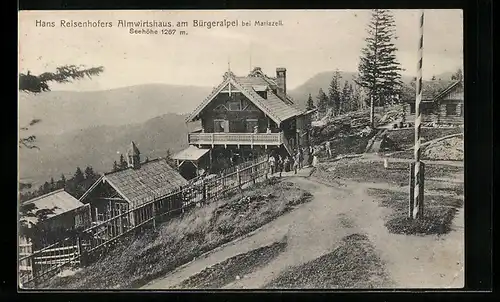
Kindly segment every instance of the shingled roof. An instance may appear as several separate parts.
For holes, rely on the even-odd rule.
[[[284,100],[272,91],[276,86],[274,79],[266,76],[259,69],[255,69],[252,73],[244,77],[238,77],[228,71],[225,76],[225,80],[213,90],[211,94],[188,116],[187,121],[193,121],[201,112],[220,92],[226,85],[231,84],[238,89],[255,105],[267,115],[275,122],[279,124],[289,118],[303,114],[305,111],[295,106],[291,97],[287,95]],[[262,90],[262,86],[266,86],[270,87],[267,92],[267,98],[265,99],[256,92],[255,87],[258,87],[257,90]]]
[[[50,213],[47,214],[47,219],[75,209],[85,205],[77,199],[62,189],[60,189],[29,200],[22,203],[22,206],[33,204],[34,208],[33,212],[40,210],[50,210]],[[19,219],[22,221],[30,222],[34,224],[38,223],[38,218],[30,216],[24,216]]]
[[[130,168],[104,174],[100,181],[108,182],[123,198],[129,202],[132,207],[135,207],[153,200],[153,198],[165,195],[178,188],[187,184],[187,180],[182,177],[176,170],[169,165],[166,159],[159,158],[141,164],[139,168],[134,169]]]
[[[442,93],[442,92],[459,83],[459,81],[449,80],[433,80],[429,81],[423,81],[422,86],[422,101],[432,101]],[[407,85],[403,87],[402,96],[402,101],[415,101],[416,97],[416,87]]]

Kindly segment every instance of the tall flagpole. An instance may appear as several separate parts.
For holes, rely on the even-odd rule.
[[[420,218],[423,214],[423,163],[421,163],[421,133],[422,111],[420,106],[422,98],[422,76],[423,54],[423,38],[424,16],[424,10],[420,10],[419,27],[419,35],[418,54],[417,77],[416,93],[415,112],[415,136],[414,157],[415,161],[414,172],[414,180],[413,205],[412,218]]]

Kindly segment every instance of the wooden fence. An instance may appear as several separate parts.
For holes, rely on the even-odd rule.
[[[123,212],[119,208],[111,212],[116,215],[111,215],[105,220],[96,225],[87,228],[73,236],[67,238],[28,255],[20,255],[19,263],[20,267],[20,283],[25,287],[34,287],[40,282],[56,274],[64,267],[72,265],[79,265],[84,266],[103,255],[120,239],[128,234],[140,232],[144,229],[168,220],[195,207],[214,201],[240,190],[244,187],[267,179],[269,171],[268,160],[264,157],[257,160],[244,163],[226,170],[218,177],[210,178],[198,178],[187,186],[176,189],[167,194],[159,195],[147,202]],[[31,266],[30,272],[21,274],[21,266]]]

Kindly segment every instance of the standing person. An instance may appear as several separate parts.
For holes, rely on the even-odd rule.
[[[312,161],[312,165],[315,169],[317,167],[318,163],[318,159],[317,152],[315,151],[313,152]]]
[[[271,175],[275,173],[276,161],[276,160],[273,154],[271,154],[269,158],[269,162],[271,173]]]
[[[279,177],[282,177],[283,165],[283,159],[281,155],[278,155],[277,166],[277,170],[279,173]]]
[[[286,172],[290,171],[290,157],[287,155],[284,160],[283,163],[283,167],[285,171]]]
[[[312,145],[309,145],[309,152],[310,156],[308,164],[311,165],[312,165],[312,163],[314,156],[315,151]]]
[[[326,141],[325,146],[328,157],[329,159],[332,156],[331,145],[330,141]]]
[[[298,151],[298,159],[299,163],[298,168],[301,169],[303,168],[303,162],[304,156],[303,151],[299,146]]]
[[[299,169],[300,161],[300,149],[298,149],[295,155],[294,162],[293,164],[294,174],[297,174],[297,170]]]

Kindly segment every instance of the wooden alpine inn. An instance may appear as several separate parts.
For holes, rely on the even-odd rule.
[[[212,92],[186,119],[187,123],[201,121],[201,129],[188,134],[187,138],[189,147],[173,156],[177,163],[179,171],[185,178],[190,179],[206,171],[215,173],[231,165],[247,161],[271,153],[280,154],[284,156],[293,154],[298,147],[304,147],[309,144],[311,124],[311,114],[314,110],[306,111],[296,106],[291,98],[287,93],[286,84],[286,68],[276,68],[276,77],[270,77],[264,74],[260,68],[256,67],[247,76],[241,77],[234,75],[230,70],[225,73],[222,81]]]

